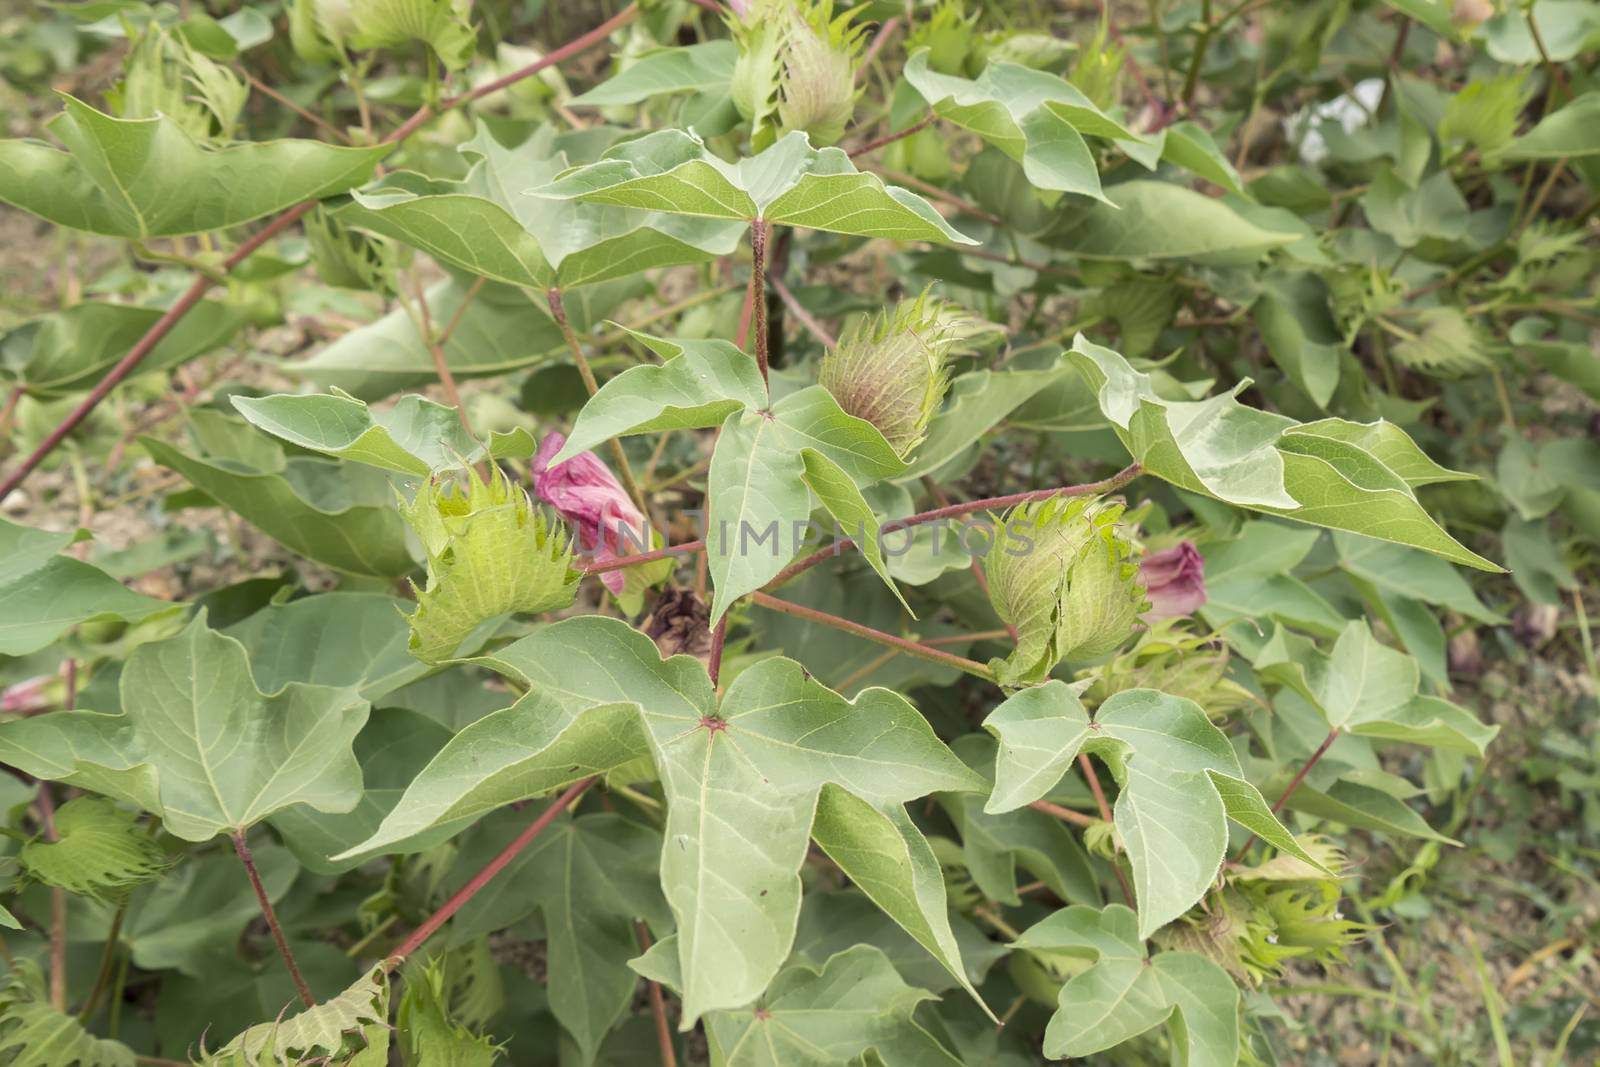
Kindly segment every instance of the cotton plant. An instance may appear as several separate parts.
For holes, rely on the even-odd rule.
[[[1507,352],[1592,393],[1582,315],[1594,257],[1581,238],[1594,109],[1565,27],[1540,46],[1480,8],[1242,9],[1119,27],[1115,10],[1063,33],[953,0],[896,11],[793,0],[524,13],[445,0],[295,0],[284,21],[162,10],[127,19],[123,78],[104,101],[65,95],[43,138],[0,141],[0,199],[120,267],[0,337],[12,458],[0,499],[25,501],[0,530],[0,827],[0,920],[12,969],[0,986],[0,1063],[438,1063],[663,1062],[952,1065],[1100,1056],[1207,1067],[1266,1061],[1291,1009],[1271,995],[1362,954],[1413,874],[1384,897],[1362,875],[1374,842],[1426,870],[1460,833],[1429,806],[1477,773],[1498,732],[1450,689],[1445,632],[1501,624],[1501,590],[1569,598],[1595,499],[1585,440],[1519,431]],[[1306,52],[1349,26],[1394,48],[1479,48],[1465,107],[1398,79],[1325,86]],[[111,552],[102,515],[166,524],[162,539]],[[1493,463],[1464,422],[1494,412]],[[537,121],[509,88],[541,78]],[[265,379],[245,361],[292,348]],[[1288,152],[1261,131],[1287,112]],[[217,519],[180,538],[182,509]]]

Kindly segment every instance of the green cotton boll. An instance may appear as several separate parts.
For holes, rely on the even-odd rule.
[[[1054,498],[1013,508],[1002,520],[984,564],[992,604],[1002,620],[1019,632],[1011,656],[990,662],[1002,686],[1021,686],[1044,681],[1059,662],[1092,660],[1114,651],[1132,635],[1140,613],[1147,609],[1130,542],[1120,535],[1118,521],[1125,506],[1090,497]]]
[[[535,614],[572,605],[581,575],[573,566],[571,539],[565,530],[496,467],[487,483],[469,467],[465,494],[451,478],[435,478],[423,486],[412,503],[401,503],[402,514],[428,552],[427,586],[417,593],[417,608],[410,617],[410,652],[425,663],[446,662],[480,623],[513,612]]]
[[[969,333],[968,324],[974,322],[959,309],[929,297],[926,292],[915,299],[901,301],[891,312],[855,321],[821,362],[818,382],[831,393],[844,412],[873,424],[902,458],[907,457],[924,436],[929,422],[939,409],[949,383],[947,360],[952,347]]]

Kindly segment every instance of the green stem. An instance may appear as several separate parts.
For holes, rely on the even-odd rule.
[[[1191,58],[1191,62],[1186,75],[1181,96],[1185,109],[1192,109],[1192,99],[1197,86],[1198,77],[1214,30],[1211,20],[1211,0],[1202,0],[1202,9],[1201,20],[1204,26]]]
[[[108,934],[99,970],[93,988],[78,1016],[79,1022],[85,1024],[91,1019],[101,997],[108,987],[113,974],[120,942],[120,934],[127,909],[127,900],[124,900],[115,911]]]

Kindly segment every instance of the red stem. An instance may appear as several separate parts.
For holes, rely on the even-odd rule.
[[[654,1018],[659,1048],[663,1067],[677,1067],[678,1062],[666,1013],[665,1001],[660,984],[654,981],[647,981],[647,992]],[[642,922],[636,922],[635,926],[637,939],[643,951],[648,951],[652,943],[648,930]]]
[[[983,664],[821,611],[770,596],[759,591],[749,594],[752,602],[765,608],[838,629],[911,655],[958,669],[989,681],[995,681],[993,673]]]
[[[314,1007],[317,1002],[297,964],[255,865],[253,857],[242,832],[236,831],[230,835],[234,847],[247,873],[262,913],[301,998],[306,1007]]]
[[[49,933],[49,992],[51,1004],[60,1012],[66,1011],[66,910],[65,891],[59,887],[51,887],[51,927]],[[44,836],[48,842],[57,842],[59,838],[55,823],[55,808],[48,781],[40,781],[37,799]]]
[[[598,781],[597,775],[581,780],[570,786],[549,805],[523,832],[492,859],[467,883],[416,929],[389,957],[386,968],[392,970],[413,953],[481,890],[588,788]]]
[[[727,618],[725,614],[713,630],[711,646],[707,663],[708,676],[714,689],[718,686],[727,628]]]
[[[838,340],[803,307],[779,276],[774,273],[768,280],[788,309],[811,334],[828,349],[836,346]]]
[[[1079,752],[1078,762],[1094,797],[1102,819],[1108,823],[1113,822],[1113,815],[1095,769],[1087,754]],[[1113,858],[1112,867],[1125,899],[1131,908],[1135,903],[1134,894],[1118,862]]]
[[[1341,731],[1335,727],[1301,767],[1271,808],[1274,815],[1280,812],[1314,767],[1331,747],[1340,735]],[[1233,862],[1240,862],[1256,839],[1256,835],[1251,835],[1235,854]]]
[[[200,300],[215,283],[212,277],[200,276],[59,425],[0,484],[0,501],[7,497],[102,402],[107,395],[136,369],[149,353]],[[606,39],[611,32],[638,16],[637,6],[632,4],[596,28],[523,68],[442,103],[439,110],[449,110],[502,89],[566,59]],[[318,201],[305,201],[286,210],[236,249],[223,263],[219,273],[226,274],[273,237],[304,216]],[[436,112],[426,105],[380,142],[391,145],[406,139]]]
[[[468,92],[441,102],[439,109],[440,114],[499,91],[578,54],[608,38],[611,33],[632,21],[639,13],[637,4],[631,4],[595,28],[552,51],[530,64],[499,78],[479,86]],[[407,138],[437,112],[425,105],[385,139],[384,143],[397,142]]]
[[[1095,825],[1098,820],[1093,817],[1071,809],[1043,800],[1031,801],[1030,807],[1079,826],[1087,827]]]
[[[756,357],[763,381],[767,383],[769,375],[768,332],[765,287],[765,266],[768,226],[759,218],[751,223],[752,269],[750,294]]]
[[[692,554],[704,550],[705,545],[703,540],[695,540],[674,546],[643,553],[615,558],[601,562],[586,565],[582,568],[584,575],[595,575],[682,555]]]
[[[865,143],[849,151],[850,158],[856,158],[913,135],[932,124],[936,119],[936,115],[930,113],[918,122],[900,131],[888,134]]]

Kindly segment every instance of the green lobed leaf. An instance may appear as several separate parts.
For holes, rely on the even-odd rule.
[[[1273,521],[1255,520],[1244,523],[1237,538],[1225,541],[1209,541],[1200,547],[1205,560],[1206,603],[1200,614],[1213,629],[1226,634],[1231,642],[1249,641],[1254,627],[1234,625],[1241,620],[1251,620],[1265,632],[1264,620],[1272,620],[1323,635],[1334,636],[1345,626],[1345,617],[1320,594],[1291,572],[1304,560],[1323,535],[1319,531]]]
[[[57,533],[21,526],[0,518],[0,656],[23,656],[52,644],[73,625],[97,619],[139,620],[173,607],[169,603],[131,591],[99,567],[59,552],[78,538],[74,532]]]
[[[592,1063],[603,1039],[626,1016],[634,998],[638,978],[626,965],[640,951],[633,921],[643,919],[659,932],[672,924],[657,876],[663,839],[658,832],[608,812],[559,819],[457,914],[449,935],[458,944],[516,923],[537,911],[544,916],[550,1010],[577,1043],[583,1063]],[[509,812],[489,818],[457,862],[446,888],[456,889],[528,826],[526,813]]]
[[[374,834],[416,776],[453,736],[447,727],[420,712],[401,707],[376,708],[353,742],[353,753],[362,773],[361,800],[346,813],[323,812],[308,804],[296,804],[280,810],[268,819],[302,866],[316,874],[333,875],[355,868],[361,861],[334,862],[331,858],[356,846]],[[404,629],[399,647],[404,648]]]
[[[905,600],[890,574],[883,554],[881,525],[874,511],[857,486],[839,465],[817,449],[805,448],[800,451],[804,470],[802,478],[835,522],[853,541],[864,558],[913,619],[917,615]]]
[[[1174,183],[1135,179],[1111,186],[1105,191],[1106,203],[1087,206],[1069,215],[1048,235],[1048,242],[1081,258],[1116,260],[1188,258],[1223,256],[1253,260],[1273,249],[1296,242],[1300,234],[1274,231],[1255,225],[1222,202]]]
[[[863,892],[855,890],[808,891],[803,901],[791,963],[805,962],[817,969],[835,955],[857,945],[870,945],[884,952],[907,983],[936,993],[958,987],[958,981],[922,946],[872,902]],[[1007,947],[991,939],[971,920],[952,910],[950,919],[971,984],[980,986],[995,963],[1006,955]],[[984,1017],[974,1004],[973,1015]]]
[[[91,387],[146,334],[165,312],[162,308],[88,301],[29,320],[0,335],[0,375],[19,383],[33,396],[55,396]],[[245,322],[244,310],[213,300],[203,300],[187,313],[138,365],[139,375],[165,370],[212,351],[226,343]]]
[[[919,850],[920,836],[895,809],[928,792],[978,788],[981,782],[937,740],[924,719],[901,697],[886,690],[868,689],[851,703],[807,677],[793,660],[768,659],[739,675],[718,705],[702,666],[686,656],[661,660],[653,642],[619,621],[590,616],[564,620],[508,647],[486,662],[530,686],[523,700],[462,730],[419,777],[361,854],[419,847],[439,840],[491,808],[541,793],[650,755],[655,763],[669,805],[660,877],[679,930],[674,944],[683,981],[685,1026],[706,1011],[743,1005],[761,993],[790,952],[799,905],[801,869],[824,787],[835,786],[874,809],[898,835],[827,839],[861,857],[845,867],[857,870],[892,917],[935,947],[951,972],[965,982],[940,891],[915,866],[885,872],[876,856],[894,840],[902,852]]]
[[[341,221],[420,247],[438,260],[503,283],[537,289],[580,287],[636,273],[651,268],[698,262],[733,251],[743,229],[742,225],[691,219],[636,208],[548,198],[532,192],[567,168],[567,156],[557,148],[554,130],[545,126],[515,148],[504,145],[481,124],[475,137],[460,147],[473,164],[462,181],[434,179],[412,172],[396,172],[353,194],[353,201],[334,212]]]
[[[728,342],[716,339],[672,341],[628,330],[630,335],[663,358],[664,363],[635,366],[607,381],[582,407],[564,447],[550,462],[557,465],[614,437],[676,429],[697,429],[715,426],[740,410],[759,410],[767,406],[767,392],[754,358]]]
[[[147,970],[175,970],[195,981],[207,982],[238,971],[240,939],[251,924],[261,920],[260,905],[247,880],[241,877],[241,864],[231,848],[225,846],[187,858],[159,881],[134,889],[119,939],[127,946],[133,964]],[[280,905],[302,870],[289,850],[262,836],[250,848],[268,900]],[[112,909],[104,908],[100,936],[108,940]],[[285,997],[270,1006],[273,1016],[289,1001],[289,982],[282,982]]]
[[[1319,711],[1331,730],[1389,740],[1431,745],[1482,757],[1488,743],[1499,733],[1499,727],[1482,724],[1469,711],[1440,698],[1419,694],[1420,672],[1415,657],[1379,643],[1364,620],[1354,620],[1346,626],[1329,654],[1323,654],[1308,642],[1279,629],[1254,660],[1259,674],[1297,693]]]
[[[1412,248],[1425,239],[1452,241],[1466,236],[1469,223],[1469,207],[1447,172],[1439,172],[1411,187],[1391,169],[1379,173],[1360,201],[1374,230],[1392,237],[1402,248]]]
[[[1018,891],[1018,867],[1044,883],[1058,898],[1069,903],[1102,904],[1100,888],[1084,848],[1061,820],[1049,814],[1025,808],[998,814],[983,810],[985,798],[971,794],[941,794],[941,804],[959,833],[966,866],[979,890],[990,899],[1014,906],[1023,903]],[[996,747],[992,738],[982,734],[969,734],[955,740],[951,747],[967,764],[980,774],[992,774]]]
[[[707,567],[714,586],[711,622],[715,624],[737,598],[764,586],[794,555],[811,512],[811,494],[804,480],[806,468],[802,453],[811,449],[838,468],[833,473],[861,487],[901,474],[907,466],[875,427],[864,420],[845,414],[830,394],[820,386],[811,386],[782,398],[767,411],[744,410],[728,416],[721,429],[708,474]]]
[[[1058,1009],[1045,1028],[1044,1053],[1052,1058],[1088,1056],[1112,1048],[1166,1022],[1172,1045],[1170,1061],[1176,1067],[1234,1067],[1240,1055],[1239,1015],[1240,993],[1226,970],[1206,957],[1188,952],[1163,952],[1151,958],[1147,955],[1134,914],[1123,905],[1113,904],[1099,910],[1078,904],[1058,911],[1026,930],[1013,944],[1014,949],[1078,961],[1087,960],[1091,966],[1070,978],[1061,988]]]
[[[1498,573],[1499,567],[1459,544],[1435,522],[1414,496],[1418,486],[1468,477],[1437,466],[1398,428],[1384,421],[1362,424],[1332,418],[1310,423],[1246,407],[1227,394],[1200,401],[1167,401],[1156,394],[1148,375],[1135,371],[1119,354],[1079,337],[1069,357],[1098,394],[1101,407],[1133,458],[1148,472],[1184,489],[1238,506],[1420,548],[1451,561]]]
[[[51,130],[67,147],[67,152],[27,139],[0,141],[0,200],[63,226],[137,240],[209,232],[244,223],[312,199],[335,195],[362,183],[391,146],[338,147],[305,140],[255,142],[216,150],[202,148],[170,118],[117,119],[62,93],[66,110],[51,123]]]
[[[378,412],[348,393],[335,389],[332,395],[298,395],[276,394],[258,398],[235,396],[232,404],[253,426],[301,448],[407,475],[420,476],[470,465],[482,457],[484,449],[466,433],[455,409],[414,394],[404,396],[392,407]]]
[[[241,421],[216,418],[204,429],[209,443],[220,448],[221,454],[196,456],[150,436],[138,439],[156,461],[179,472],[197,488],[300,555],[353,574],[392,577],[410,572],[416,566],[405,540],[405,530],[387,479],[373,470],[306,456],[287,456],[268,438],[251,439],[256,432]],[[264,466],[254,466],[244,455]]]
[[[1438,606],[1489,625],[1504,624],[1505,616],[1485,606],[1465,578],[1449,564],[1434,556],[1367,537],[1336,531],[1332,538],[1341,569],[1355,578],[1373,583],[1397,597]]]
[[[957,1067],[961,1062],[913,1018],[916,1007],[932,995],[907,985],[881,950],[860,944],[827,960],[820,968],[798,961],[783,968],[757,1006],[739,1011],[717,1011],[706,1016],[707,1038],[716,1061],[730,1067],[835,1067],[858,1062],[882,1063],[885,1067]]]
[[[1012,695],[983,723],[999,740],[994,789],[984,810],[1003,813],[1026,805],[1051,791],[1081,752],[1098,755],[1108,764],[1121,789],[1113,810],[1114,822],[1128,853],[1139,910],[1139,936],[1144,937],[1179,916],[1203,896],[1218,874],[1228,841],[1226,822],[1230,818],[1273,846],[1313,864],[1317,863],[1274,818],[1261,794],[1246,779],[1228,739],[1194,702],[1147,689],[1123,690],[1106,699],[1091,722],[1075,687],[1056,679]]]
[[[0,724],[0,760],[42,779],[61,781],[131,803],[161,818],[168,832],[187,841],[205,841],[219,833],[241,831],[291,804],[305,803],[324,811],[349,811],[361,798],[361,773],[349,746],[367,719],[368,705],[349,690],[292,683],[270,696],[256,688],[242,644],[207,628],[203,609],[184,630],[173,637],[139,646],[129,657],[120,677],[121,714],[68,710]]]
[[[1021,164],[1029,182],[1038,189],[1076,193],[1105,201],[1094,158],[1082,136],[1086,135],[1136,142],[1141,139],[1101,112],[1079,89],[1054,74],[1011,63],[989,62],[975,81],[935,72],[929,68],[929,52],[925,49],[914,53],[905,63],[904,76],[940,117],[973,132]]]
[[[522,290],[489,282],[479,286],[462,279],[450,279],[425,291],[432,323],[457,323],[443,347],[446,362],[458,381],[484,377],[567,358],[566,343],[543,298],[536,300]],[[427,385],[439,379],[431,347],[424,343],[415,320],[405,308],[397,307],[381,319],[351,331],[306,360],[286,366],[287,371],[329,387],[339,387],[364,400],[381,399],[401,389]],[[624,302],[648,291],[642,278],[634,278],[587,287],[567,295],[564,306],[572,325],[581,335]]]
[[[383,594],[337,591],[302,597],[282,604],[270,604],[224,631],[245,646],[257,684],[270,693],[293,681],[355,690],[364,698],[374,702],[428,673],[429,668],[411,658],[406,650],[409,632],[406,614],[413,606],[406,600]]]
[[[1341,366],[1339,357],[1348,350],[1331,310],[1328,287],[1319,276],[1308,272],[1287,272],[1267,276],[1261,295],[1252,308],[1252,315],[1274,361],[1312,400],[1320,409],[1326,410],[1339,383]]]
[[[659,49],[634,59],[618,74],[568,101],[569,106],[605,107],[640,103],[653,97],[672,93],[704,91],[726,86],[731,81],[739,50],[732,41],[716,40],[678,48]]]
[[[1518,137],[1494,153],[1491,158],[1496,162],[1513,162],[1538,159],[1568,159],[1585,157],[1600,153],[1600,91],[1590,91],[1579,96],[1545,117],[1528,132]]]
[[[1184,121],[1165,127],[1160,131],[1162,159],[1184,168],[1228,191],[1242,196],[1246,195],[1237,172],[1207,130],[1192,122]]]
[[[949,225],[925,200],[899,187],[886,185],[875,175],[857,171],[844,151],[836,148],[813,149],[803,131],[790,133],[759,154],[730,164],[709,153],[695,133],[664,129],[608,149],[597,162],[573,170],[533,192],[540,197],[576,200],[742,222],[761,220],[771,223],[863,236],[963,244],[974,243]]]

